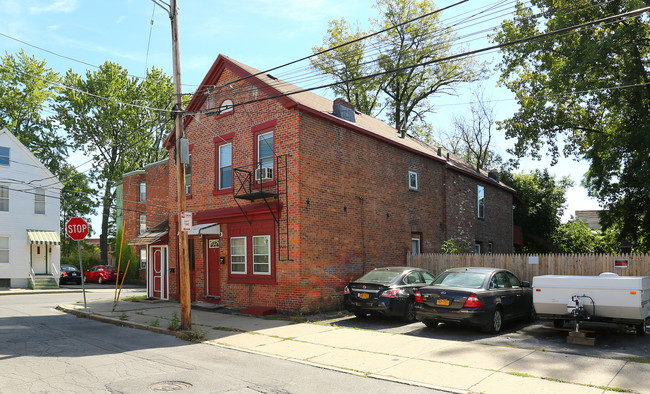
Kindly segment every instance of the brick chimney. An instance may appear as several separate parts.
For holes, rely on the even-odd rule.
[[[351,122],[355,122],[355,110],[353,105],[341,98],[336,98],[333,103],[333,114],[340,118]]]

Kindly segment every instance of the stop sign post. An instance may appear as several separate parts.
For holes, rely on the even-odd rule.
[[[79,263],[82,279],[82,287],[84,298],[84,308],[87,309],[86,297],[85,288],[85,280],[83,267],[82,263],[81,246],[80,241],[86,238],[87,234],[88,236],[89,228],[88,224],[83,218],[75,217],[69,220],[66,224],[66,234],[72,239],[77,241],[78,245]]]

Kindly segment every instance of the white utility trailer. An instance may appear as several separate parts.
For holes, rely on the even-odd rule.
[[[533,277],[533,302],[539,319],[546,320],[552,320],[557,328],[562,327],[565,321],[573,321],[577,324],[582,321],[605,322],[632,325],[636,328],[638,334],[644,334],[646,323],[650,314],[650,276],[620,276],[614,273],[603,273],[598,276],[546,275]]]

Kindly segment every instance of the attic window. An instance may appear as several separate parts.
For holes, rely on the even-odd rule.
[[[219,114],[221,114],[233,111],[233,101],[228,99],[226,100],[224,100],[219,107]]]

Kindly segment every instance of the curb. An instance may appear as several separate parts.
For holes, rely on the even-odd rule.
[[[42,294],[65,293],[81,293],[82,291],[81,289],[77,290],[78,289],[58,289],[54,290],[22,290],[4,291],[0,291],[0,296],[7,295],[21,295]]]

